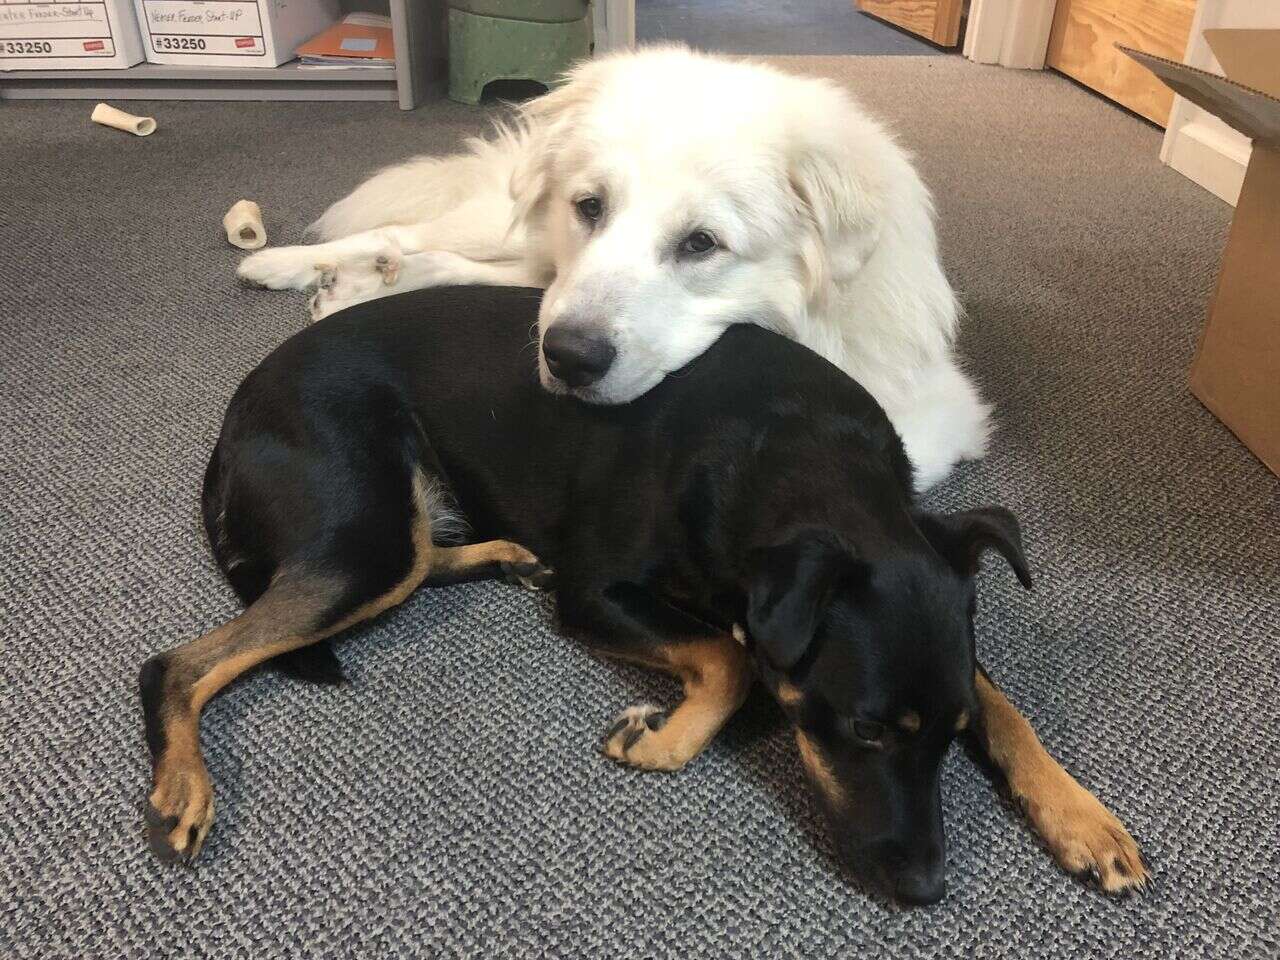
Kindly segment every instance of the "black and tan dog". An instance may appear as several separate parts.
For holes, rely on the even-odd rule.
[[[554,568],[561,626],[601,652],[672,673],[683,682],[684,698],[671,711],[640,705],[626,710],[606,734],[605,753],[619,761],[648,769],[676,770],[698,755],[741,704],[754,677],[761,679],[787,715],[841,857],[860,877],[895,899],[926,904],[943,895],[945,858],[938,769],[956,735],[968,734],[1001,772],[1057,860],[1070,871],[1092,873],[1109,892],[1140,886],[1148,876],[1137,847],[1120,823],[1045,752],[1029,726],[975,663],[972,618],[978,557],[993,548],[1029,583],[1016,520],[999,507],[943,516],[913,509],[909,467],[897,436],[872,397],[835,367],[796,343],[752,326],[731,327],[704,355],[629,406],[593,407],[540,390],[525,333],[537,315],[539,291],[508,288],[432,289],[364,304],[327,319],[291,338],[249,375],[233,399],[204,481],[204,521],[217,560],[248,608],[238,618],[143,665],[140,687],[155,773],[147,816],[153,847],[165,858],[194,858],[213,820],[212,788],[200,753],[198,723],[203,705],[237,675],[271,658],[290,656],[403,601],[417,586],[499,575],[535,581]],[[456,542],[459,513],[468,525],[467,543]]]

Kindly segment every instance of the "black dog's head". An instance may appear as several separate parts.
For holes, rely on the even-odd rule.
[[[856,552],[827,530],[803,529],[782,543],[755,552],[746,629],[757,670],[794,725],[802,760],[829,822],[838,856],[861,880],[896,900],[917,904],[937,902],[945,891],[945,844],[939,780],[943,757],[951,742],[976,714],[972,621],[975,599],[973,580],[981,554],[988,548],[1001,552],[1027,587],[1031,586],[1015,517],[999,507],[948,515],[916,515],[912,529]]]

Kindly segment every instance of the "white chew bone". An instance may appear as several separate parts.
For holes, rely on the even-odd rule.
[[[156,130],[156,121],[150,117],[140,117],[129,114],[103,103],[98,103],[91,114],[91,120],[96,123],[125,131],[140,136],[148,136]]]
[[[268,242],[260,208],[256,202],[242,199],[232,206],[224,216],[223,221],[228,241],[234,246],[248,250],[260,249]]]

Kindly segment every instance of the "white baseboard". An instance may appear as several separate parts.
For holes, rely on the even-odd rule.
[[[1237,203],[1250,155],[1249,141],[1202,121],[1191,120],[1167,132],[1161,152],[1162,161],[1233,206]]]
[[[1232,205],[1236,205],[1251,152],[1250,140],[1182,97],[1176,95],[1160,154],[1161,160]],[[1221,74],[1221,67],[1204,38],[1203,31],[1211,28],[1280,29],[1280,4],[1273,0],[1199,0],[1194,14],[1188,46],[1183,62],[1199,69]]]

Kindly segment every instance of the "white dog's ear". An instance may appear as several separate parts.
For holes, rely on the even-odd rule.
[[[538,215],[551,185],[556,159],[596,88],[594,64],[588,62],[571,71],[562,85],[522,105],[519,114],[520,135],[525,141],[525,148],[521,153],[511,175],[509,187],[514,206],[513,226],[526,223]]]
[[[524,134],[525,148],[514,167],[509,184],[510,195],[513,202],[512,229],[525,225],[542,206],[549,186],[550,159],[541,145],[545,138],[540,131],[529,130]]]
[[[857,272],[876,245],[890,188],[886,180],[897,150],[881,130],[867,131],[868,119],[852,116],[852,107],[845,106],[847,123],[832,121],[802,127],[809,135],[798,139],[788,167],[788,180],[809,229],[800,249],[810,300],[821,300],[835,278]],[[889,145],[892,153],[886,157],[883,146]]]

